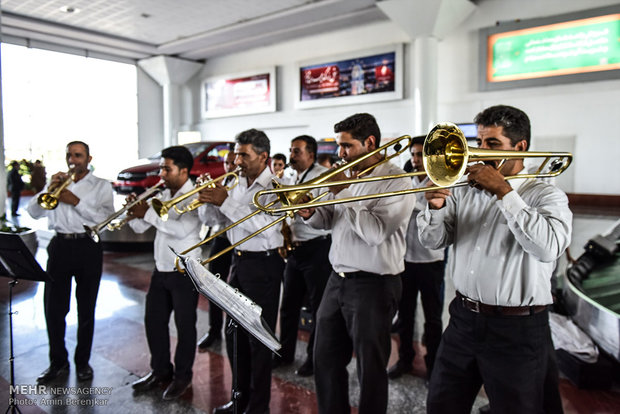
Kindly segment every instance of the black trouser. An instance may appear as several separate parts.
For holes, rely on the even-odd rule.
[[[45,313],[50,350],[49,349],[50,364],[57,366],[63,365],[68,362],[68,353],[65,346],[66,316],[69,312],[71,291],[72,277],[75,277],[78,320],[77,335],[77,344],[74,356],[74,361],[77,366],[86,366],[90,358],[93,338],[95,319],[95,309],[98,291],[101,278],[103,257],[101,245],[88,238],[72,239],[64,239],[56,236],[51,239],[47,249],[48,253],[47,271],[53,280],[45,283],[44,298]]]
[[[20,197],[21,196],[20,191],[15,191],[11,193],[11,211],[14,216],[17,212],[19,207]]]
[[[275,251],[268,256],[261,252],[239,256],[233,255],[229,284],[247,296],[262,308],[262,316],[271,330],[275,331],[281,282],[284,263],[281,257]],[[255,338],[239,326],[237,345],[237,371],[238,387],[241,392],[240,405],[241,412],[245,408],[245,413],[258,413],[262,414],[268,410],[270,399],[271,377],[271,366],[272,362],[271,351]],[[232,334],[226,330],[226,343],[229,360],[232,366],[234,348]]]
[[[399,334],[400,338],[399,353],[399,362],[408,366],[412,365],[415,355],[413,344],[415,317],[418,293],[420,293],[424,315],[424,335],[427,352],[425,359],[428,377],[432,372],[435,356],[442,336],[442,318],[444,267],[443,260],[429,263],[417,263],[405,262],[405,271],[401,274],[402,282],[402,295],[398,310],[400,323]]]
[[[316,320],[316,316],[327,281],[331,272],[331,267],[328,257],[331,242],[331,238],[320,237],[306,242],[294,249],[287,259],[284,274],[284,287],[280,312],[280,335],[282,348],[279,353],[284,361],[294,361],[300,311],[306,292],[309,296],[313,319],[315,323],[311,331],[307,347],[307,357],[312,362]]]
[[[222,280],[227,281],[228,279],[232,258],[232,250],[209,263],[209,270],[215,275],[219,274]],[[215,303],[209,300],[209,334],[221,335],[221,332],[223,320],[223,312]],[[224,235],[214,239],[211,249],[212,255],[218,253],[231,245],[227,237]]]
[[[145,313],[145,327],[147,340],[151,354],[151,367],[154,374],[159,377],[164,377],[174,373],[174,378],[184,381],[192,379],[192,367],[194,362],[196,341],[196,310],[198,299],[198,295],[189,277],[178,272],[162,272],[155,270],[146,296]],[[174,318],[177,331],[177,343],[174,359],[174,368],[171,363],[170,352],[170,345],[169,322],[172,311],[174,311]]]
[[[483,384],[493,413],[543,413],[544,406],[551,407],[551,402],[545,402],[545,392],[551,392],[550,385],[557,384],[557,369],[552,345],[547,310],[527,316],[507,316],[476,313],[464,308],[459,300],[453,300],[450,306],[450,322],[442,337],[429,387],[427,409],[429,413],[470,413],[475,398]]]
[[[335,273],[330,275],[318,312],[314,356],[314,370],[319,413],[350,413],[347,366],[352,358],[352,351],[356,353],[357,371],[360,388],[359,414],[380,414],[386,412],[388,397],[388,379],[386,370],[391,348],[390,332],[392,319],[396,311],[401,293],[401,278],[396,275],[378,275],[370,273],[359,272],[361,277],[351,279],[342,277]]]

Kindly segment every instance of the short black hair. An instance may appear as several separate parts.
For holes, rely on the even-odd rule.
[[[235,142],[241,145],[251,144],[254,151],[258,154],[265,152],[267,153],[267,161],[270,153],[270,143],[269,139],[266,134],[262,131],[253,128],[248,130],[240,132],[235,138]]]
[[[180,169],[187,168],[188,174],[193,166],[193,157],[190,151],[186,147],[182,146],[172,146],[162,150],[161,157],[171,159],[176,166]]]
[[[316,161],[317,155],[318,147],[316,139],[311,136],[307,135],[301,135],[292,139],[291,142],[297,141],[299,140],[304,141],[305,144],[308,152],[312,153]]]
[[[287,161],[287,160],[285,155],[281,153],[277,153],[272,156],[272,159],[279,160],[283,161],[285,165]]]
[[[373,135],[376,139],[375,146],[378,147],[381,140],[381,133],[375,118],[371,114],[365,113],[359,113],[348,117],[334,125],[334,133],[347,132],[355,139],[363,143],[369,136]]]
[[[413,146],[415,144],[423,145],[426,139],[426,135],[422,135],[420,136],[416,136],[412,138],[411,142],[411,146]]]
[[[478,113],[474,119],[476,125],[486,126],[503,127],[503,135],[509,138],[513,146],[522,140],[526,140],[528,150],[530,145],[531,131],[531,127],[529,118],[526,113],[519,109],[511,106],[503,105],[498,105],[489,107]]]
[[[89,157],[90,155],[89,145],[82,141],[76,140],[77,141],[72,141],[67,144],[66,148],[68,149],[69,146],[74,145],[81,145],[85,148],[86,152],[86,156]]]

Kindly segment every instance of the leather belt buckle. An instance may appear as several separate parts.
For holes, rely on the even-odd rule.
[[[476,313],[480,313],[480,302],[476,301],[464,296],[463,295],[461,299],[464,307]]]

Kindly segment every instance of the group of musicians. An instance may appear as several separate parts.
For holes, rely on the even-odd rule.
[[[299,375],[314,375],[319,413],[350,413],[348,365],[355,353],[360,392],[357,404],[359,413],[386,413],[388,401],[388,378],[396,378],[413,370],[413,318],[417,295],[420,291],[425,316],[424,337],[428,378],[428,413],[469,413],[483,384],[493,413],[562,412],[558,386],[558,375],[546,308],[552,303],[551,280],[554,263],[570,243],[572,218],[566,195],[547,180],[504,178],[525,171],[522,157],[467,166],[468,186],[436,187],[423,175],[351,183],[355,178],[395,176],[404,172],[377,151],[382,135],[374,116],[359,112],[334,125],[340,158],[353,166],[337,170],[324,186],[328,193],[320,199],[336,201],[328,206],[302,208],[286,221],[290,233],[285,260],[281,254],[285,238],[278,225],[262,231],[208,266],[262,308],[263,318],[273,332],[280,312],[281,357],[274,359],[269,349],[241,328],[236,340],[238,394],[213,413],[243,413],[269,413],[272,368],[294,362],[300,306],[307,295],[315,322]],[[154,247],[155,267],[146,298],[145,327],[151,358],[151,372],[131,385],[137,393],[166,385],[163,400],[177,399],[190,388],[197,340],[196,313],[198,295],[190,279],[175,269],[173,249],[181,251],[200,242],[199,231],[202,224],[224,227],[236,222],[217,243],[224,247],[238,242],[275,220],[264,212],[242,221],[255,210],[252,197],[259,191],[274,188],[274,175],[269,167],[270,141],[264,132],[252,128],[238,134],[227,160],[227,172],[236,169],[239,179],[235,187],[219,181],[198,191],[199,209],[184,213],[171,210],[166,221],[146,202],[135,203],[127,212],[135,233],[156,227]],[[46,383],[69,372],[69,357],[64,340],[72,277],[77,280],[78,331],[74,362],[79,381],[94,377],[89,361],[94,329],[94,313],[102,267],[102,248],[84,232],[83,225],[96,225],[113,213],[111,185],[89,172],[89,145],[79,141],[68,143],[66,154],[72,181],[60,194],[58,208],[46,211],[33,197],[26,210],[35,218],[47,216],[50,229],[56,232],[48,247],[48,272],[52,280],[46,282],[44,298],[49,344],[50,365],[36,381]],[[476,116],[478,147],[525,152],[530,148],[530,122],[523,110],[499,104],[485,109]],[[169,201],[194,189],[189,174],[194,159],[184,146],[163,149],[159,172],[165,188],[157,197]],[[328,169],[316,163],[317,143],[311,136],[303,135],[292,139],[290,153],[291,176],[281,184],[294,185],[312,180]],[[202,351],[221,339],[222,313],[211,303],[209,332],[198,343]],[[442,335],[442,322],[444,267],[457,289],[449,306],[450,322]],[[394,316],[399,312],[399,361],[388,370]],[[410,147],[413,167],[423,172],[421,136]],[[173,310],[178,343],[171,359],[168,323]],[[354,196],[405,192],[398,196],[369,198],[363,201],[337,202]],[[42,192],[46,192],[69,178],[66,173],[57,173]],[[226,347],[232,365],[233,341],[226,331]],[[407,192],[414,187],[431,187],[425,192]],[[196,258],[201,254],[197,248],[187,254]]]

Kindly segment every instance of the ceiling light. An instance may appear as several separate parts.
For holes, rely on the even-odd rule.
[[[81,10],[77,8],[72,6],[64,6],[59,9],[61,12],[68,13],[68,14],[79,13],[80,11]]]

